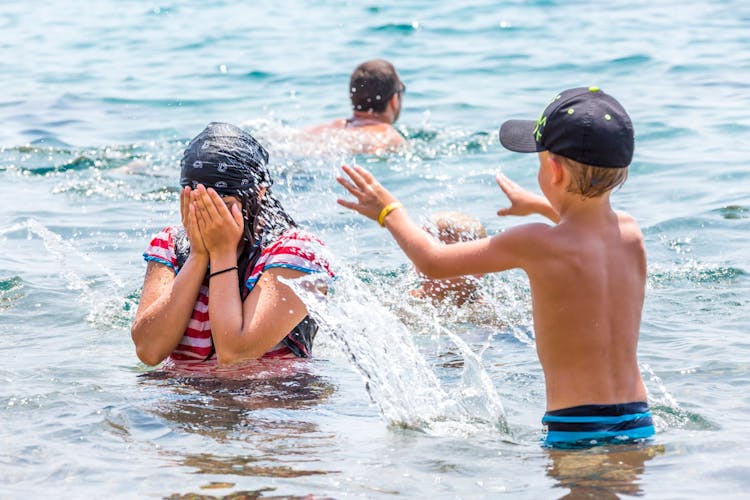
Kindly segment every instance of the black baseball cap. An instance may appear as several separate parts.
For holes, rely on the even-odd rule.
[[[499,132],[500,143],[507,149],[517,152],[531,152],[548,151],[588,165],[611,168],[626,168],[632,160],[634,148],[634,132],[632,123],[626,111],[618,101],[596,87],[580,87],[566,90],[557,95],[547,107],[538,120],[510,120],[503,123]]]

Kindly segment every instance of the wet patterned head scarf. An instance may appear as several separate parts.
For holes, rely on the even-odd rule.
[[[258,241],[272,239],[286,229],[296,226],[295,221],[285,211],[278,200],[271,192],[272,181],[270,173],[267,167],[269,155],[265,148],[249,133],[231,124],[212,122],[202,132],[192,139],[185,150],[181,163],[181,176],[180,183],[182,187],[188,186],[195,188],[199,184],[215,189],[220,196],[235,196],[240,200],[245,221],[244,242],[254,247]],[[261,199],[259,193],[261,188],[267,188]]]
[[[247,132],[231,124],[212,122],[202,132],[192,139],[185,150],[181,163],[181,187],[189,186],[194,188],[199,184],[215,189],[221,196],[236,196],[241,192],[256,192],[260,186],[270,187],[272,182],[267,166],[269,155],[265,148]]]

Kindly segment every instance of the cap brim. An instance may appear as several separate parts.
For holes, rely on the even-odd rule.
[[[536,152],[540,150],[534,138],[534,131],[537,122],[529,120],[508,120],[502,124],[499,133],[499,138],[502,145],[506,148],[512,151],[526,153]]]

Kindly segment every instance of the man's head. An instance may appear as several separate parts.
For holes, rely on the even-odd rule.
[[[446,211],[434,214],[430,219],[429,223],[424,226],[425,230],[445,244],[451,244],[485,238],[488,234],[481,222],[461,212]],[[446,279],[423,279],[420,288],[412,292],[414,296],[430,298],[434,301],[441,301],[450,296],[452,297],[455,305],[461,305],[467,301],[473,300],[478,292],[479,283],[477,278],[481,278],[481,274],[473,276],[462,276]]]
[[[350,78],[349,92],[352,105],[354,111],[377,113],[384,112],[392,98],[396,97],[399,101],[394,112],[395,116],[393,122],[397,119],[401,107],[400,100],[405,88],[392,64],[382,59],[377,59],[364,62],[355,69]]]
[[[623,107],[611,96],[603,92],[597,87],[568,89],[557,95],[536,121],[510,120],[502,124],[499,134],[502,145],[510,150],[518,152],[549,152],[552,158],[557,158],[571,173],[572,181],[567,190],[588,197],[597,196],[623,183],[627,175],[627,168],[632,159],[634,148],[634,135],[632,122]]]

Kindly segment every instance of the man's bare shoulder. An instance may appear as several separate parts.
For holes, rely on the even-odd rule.
[[[315,135],[318,134],[324,134],[331,131],[344,129],[346,125],[346,119],[342,119],[338,119],[328,123],[315,126],[306,129],[305,131],[306,133]]]

